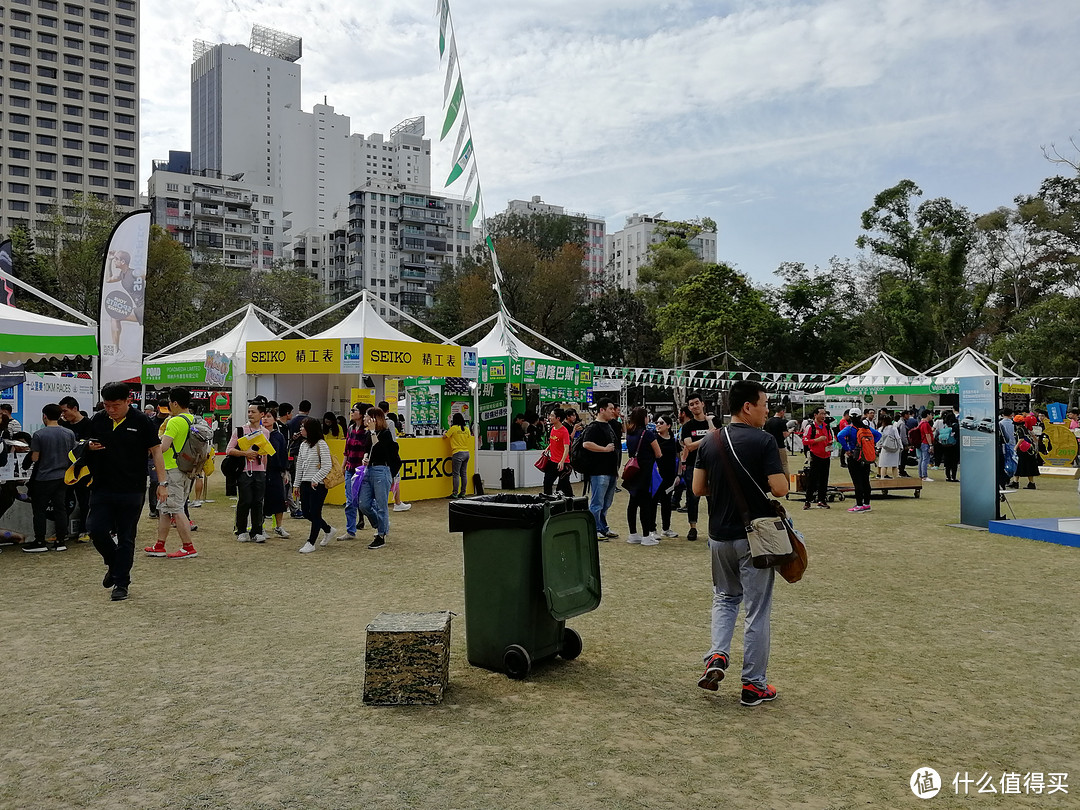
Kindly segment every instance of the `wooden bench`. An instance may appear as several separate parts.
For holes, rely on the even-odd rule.
[[[913,477],[909,478],[879,479],[871,477],[870,482],[872,495],[879,493],[886,497],[890,496],[893,490],[910,490],[916,500],[920,497],[924,482],[920,479]],[[848,481],[833,485],[837,491],[847,494],[854,493],[854,486]]]

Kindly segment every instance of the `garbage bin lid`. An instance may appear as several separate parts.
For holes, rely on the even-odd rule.
[[[552,515],[544,522],[541,538],[541,552],[545,595],[550,614],[555,619],[560,621],[592,611],[599,605],[601,598],[600,571],[595,522],[592,514],[587,511],[572,511]]]

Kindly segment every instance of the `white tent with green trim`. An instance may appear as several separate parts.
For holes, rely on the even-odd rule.
[[[64,321],[6,305],[0,304],[0,364],[7,364],[46,359],[96,356],[98,352],[97,327]]]

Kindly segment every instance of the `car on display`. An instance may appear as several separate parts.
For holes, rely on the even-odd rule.
[[[990,417],[984,417],[979,423],[977,429],[979,432],[990,433],[994,433],[994,420]]]

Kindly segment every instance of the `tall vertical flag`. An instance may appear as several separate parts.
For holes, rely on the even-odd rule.
[[[447,63],[443,91],[445,112],[439,140],[443,140],[457,127],[457,137],[452,154],[455,161],[444,185],[446,189],[465,178],[461,188],[461,197],[471,201],[467,215],[467,227],[472,227],[478,215],[484,232],[485,243],[490,253],[494,277],[493,288],[496,294],[501,316],[500,321],[508,331],[512,329],[502,290],[503,279],[493,239],[486,232],[486,219],[474,145],[456,40],[448,0],[438,0],[440,59]],[[517,357],[515,342],[509,341],[511,356]]]
[[[107,247],[103,262],[101,301],[99,318],[100,374],[97,387],[106,382],[137,379],[141,376],[143,347],[143,321],[146,289],[149,230],[151,215],[149,211],[136,211],[125,216],[114,228]]]
[[[10,306],[14,306],[14,285],[10,283],[7,277],[13,275],[13,264],[12,241],[6,240],[0,243],[0,303]]]

